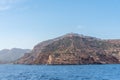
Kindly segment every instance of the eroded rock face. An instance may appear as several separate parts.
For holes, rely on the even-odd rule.
[[[108,40],[102,40],[97,38],[86,36],[81,35],[72,33],[71,34],[67,34],[65,35],[51,40],[45,41],[35,46],[31,53],[29,54],[27,54],[16,62],[16,63],[21,64],[108,64],[113,63],[111,64],[119,63],[120,61],[120,45],[115,43],[114,41],[112,42]]]

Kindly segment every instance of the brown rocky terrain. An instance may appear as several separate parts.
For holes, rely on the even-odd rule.
[[[73,33],[72,33],[53,39],[42,42],[36,45],[33,49],[30,54],[26,54],[21,58],[17,61],[15,62],[18,64],[56,64],[54,65],[59,64],[115,64],[120,63],[120,40],[102,40],[97,38],[86,36],[81,35]]]

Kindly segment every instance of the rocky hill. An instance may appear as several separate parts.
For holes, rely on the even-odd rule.
[[[42,42],[36,45],[33,49],[30,54],[26,54],[21,58],[17,61],[16,62],[16,63],[21,64],[111,64],[120,63],[120,42],[118,39],[116,43],[116,40],[102,40],[94,37],[86,36],[81,35],[73,33],[70,33],[63,36],[53,39]]]
[[[30,50],[28,49],[24,49],[14,48],[10,50],[8,49],[4,49],[0,51],[0,63],[9,63],[18,59],[23,56],[25,55],[23,54],[30,52]]]

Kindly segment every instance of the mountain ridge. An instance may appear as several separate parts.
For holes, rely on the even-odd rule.
[[[25,49],[17,48],[13,48],[11,49],[4,49],[0,50],[0,63],[10,63],[18,59],[23,56],[25,55],[23,54],[30,52],[30,49]]]
[[[17,61],[16,62],[16,63],[21,64],[108,64],[112,63],[112,64],[116,63],[120,63],[120,57],[117,56],[120,56],[119,51],[120,53],[120,44],[115,44],[115,42],[114,41],[104,40],[98,38],[87,36],[82,35],[74,33],[69,33],[62,36],[39,43],[34,47],[30,54],[27,54],[21,58]]]

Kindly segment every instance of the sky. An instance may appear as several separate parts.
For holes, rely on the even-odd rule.
[[[31,49],[37,44],[42,41],[50,39],[69,33],[74,32],[72,33],[77,33],[89,36],[91,36],[104,39],[120,39],[120,0],[0,0],[0,49],[21,48]]]

